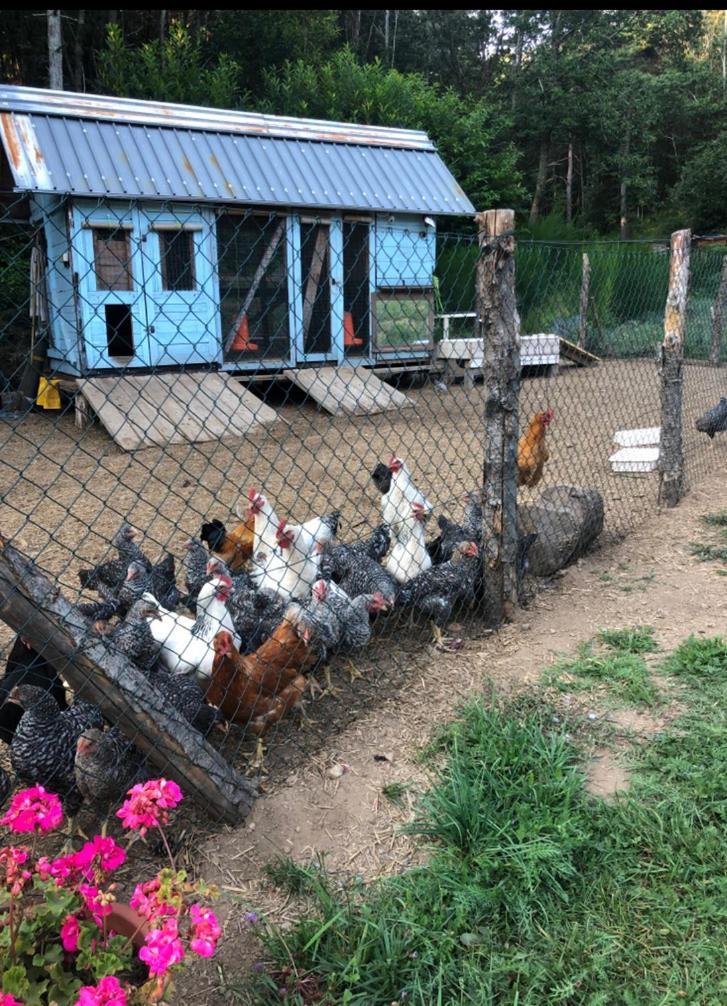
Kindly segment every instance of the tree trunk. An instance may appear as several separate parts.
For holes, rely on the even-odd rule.
[[[61,16],[61,10],[47,10],[48,63],[49,69],[49,88],[53,90],[63,90],[63,62]]]
[[[167,18],[168,10],[159,10],[160,20],[160,40],[162,47],[164,44],[166,39],[167,29]]]
[[[727,300],[727,255],[723,259],[720,283],[714,303],[710,309],[712,329],[712,336],[710,362],[715,366],[719,366],[721,345],[724,328],[724,311]]]
[[[74,87],[77,92],[81,92],[85,90],[84,58],[84,50],[85,18],[86,10],[78,10],[77,25],[74,46]]]
[[[484,346],[483,376],[486,399],[484,421],[485,446],[482,501],[483,519],[483,560],[485,616],[491,626],[499,625],[517,603],[517,485],[518,395],[520,376],[519,338],[520,325],[515,296],[515,267],[514,210],[491,210],[477,214],[480,255],[477,266],[476,281],[477,329]]]
[[[627,240],[629,236],[629,230],[627,210],[628,184],[626,176],[627,168],[627,163],[630,147],[630,138],[627,132],[625,137],[622,152],[619,213],[620,229],[620,236],[621,240]]]
[[[541,205],[546,183],[549,148],[548,139],[544,138],[541,141],[539,160],[538,172],[535,191],[532,202],[529,217],[529,221],[531,225],[536,223],[540,219]]]
[[[63,596],[58,587],[45,577],[39,568],[0,537],[0,618],[29,641],[35,650],[46,658],[80,697],[97,705],[108,720],[117,725],[136,745],[159,772],[175,780],[206,814],[238,824],[251,809],[257,787],[237,775],[220,754],[170,706],[137,668],[123,656],[112,651],[104,640],[90,633],[86,620]]]
[[[571,139],[568,144],[567,166],[566,185],[566,220],[569,225],[572,221],[572,203],[573,181],[573,144]]]
[[[578,347],[585,348],[587,333],[587,317],[589,301],[590,279],[590,263],[588,253],[583,253],[582,262],[582,283],[580,296],[579,315],[579,326]]]
[[[676,506],[682,496],[684,475],[682,433],[683,357],[684,332],[688,291],[691,236],[690,230],[681,230],[672,234],[669,285],[665,311],[664,338],[661,350],[661,433],[659,467],[660,474],[659,501],[670,507]]]

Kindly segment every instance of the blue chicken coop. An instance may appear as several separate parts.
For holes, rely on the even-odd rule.
[[[54,371],[74,377],[199,367],[255,375],[306,367],[375,366],[429,361],[433,342],[436,218],[475,212],[473,207],[423,132],[292,118],[10,86],[0,88],[4,190],[26,195],[29,218],[40,228],[49,335],[49,356]]]

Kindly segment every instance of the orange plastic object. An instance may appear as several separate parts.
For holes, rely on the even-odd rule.
[[[259,345],[250,341],[249,327],[247,315],[245,313],[240,322],[230,349],[233,352],[258,351]]]
[[[344,347],[356,347],[364,345],[364,340],[355,336],[353,318],[351,312],[344,312]]]

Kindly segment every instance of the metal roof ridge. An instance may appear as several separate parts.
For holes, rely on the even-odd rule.
[[[272,115],[265,113],[213,108],[91,94],[26,87],[19,85],[0,85],[0,110],[22,113],[37,113],[79,119],[93,119],[165,127],[180,127],[209,132],[219,132],[285,139],[297,139],[338,143],[352,143],[435,152],[435,146],[424,131],[401,128]]]

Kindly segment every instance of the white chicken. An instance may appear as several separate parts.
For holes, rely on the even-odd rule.
[[[395,539],[392,547],[383,564],[388,573],[400,584],[404,584],[432,566],[432,561],[426,547],[424,525],[429,515],[427,510],[420,502],[410,502],[409,507],[409,515],[399,524],[399,534]]]
[[[267,554],[277,546],[277,530],[281,523],[267,497],[253,489],[248,492],[248,513],[255,517],[253,555],[260,550]],[[286,523],[287,528],[296,535],[298,549],[307,556],[317,554],[319,550],[316,546],[324,546],[330,542],[335,535],[340,517],[340,512],[336,511],[322,517],[315,517],[299,525]],[[237,512],[239,518],[244,519],[238,505]]]
[[[205,583],[200,590],[197,601],[197,618],[193,619],[162,608],[151,594],[145,593],[143,598],[157,607],[160,616],[147,619],[152,634],[159,647],[159,658],[166,669],[175,674],[186,674],[195,673],[203,679],[211,676],[214,653],[212,642],[218,631],[226,630],[232,634],[236,646],[240,645],[240,639],[234,628],[232,617],[227,607],[227,601],[231,595],[232,581],[227,576],[217,576]]]
[[[315,543],[312,551],[309,555],[299,544],[301,532],[299,528],[294,528],[281,521],[276,531],[277,548],[273,552],[263,553],[264,558],[260,560],[256,554],[253,558],[250,573],[258,589],[269,589],[288,600],[307,597],[313,584],[317,580],[320,569],[321,547]]]
[[[388,492],[382,494],[381,501],[383,521],[388,524],[395,539],[407,535],[406,525],[411,517],[411,505],[415,503],[428,515],[433,509],[432,505],[426,497],[413,483],[410,472],[402,459],[393,456],[389,459],[388,466],[391,476],[391,480]]]

